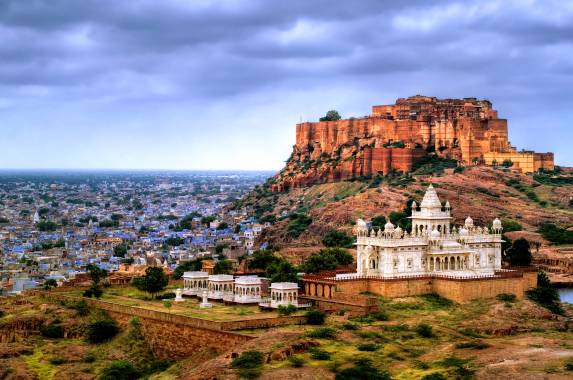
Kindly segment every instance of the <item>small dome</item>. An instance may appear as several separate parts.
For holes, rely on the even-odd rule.
[[[417,210],[417,205],[416,201],[413,201],[411,207],[411,208],[415,210],[416,208]]]
[[[431,239],[439,239],[441,235],[440,231],[439,231],[436,229],[435,229],[431,231],[430,236]]]
[[[445,206],[446,209],[450,209],[451,208],[450,203],[448,200],[445,205]]]
[[[359,218],[356,223],[357,228],[361,230],[367,229],[367,224],[364,220]]]
[[[385,225],[384,231],[387,232],[393,232],[395,228],[395,227],[389,220]]]
[[[459,231],[459,235],[462,236],[467,236],[469,233],[467,229],[462,227]]]
[[[466,228],[471,227],[469,228],[473,227],[474,223],[473,225],[473,219],[469,216],[468,216],[465,221],[465,226]]]
[[[492,227],[495,231],[496,230],[502,229],[502,224],[499,218],[497,218],[493,221]]]

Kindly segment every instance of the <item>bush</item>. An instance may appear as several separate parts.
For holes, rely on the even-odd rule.
[[[416,333],[422,337],[429,338],[433,336],[433,331],[432,326],[429,325],[425,323],[421,323],[416,326],[415,331]]]
[[[278,309],[278,313],[281,315],[286,316],[290,315],[294,313],[298,310],[297,307],[291,304],[287,305],[288,306],[279,305]]]
[[[477,349],[479,350],[484,349],[490,347],[490,345],[484,342],[480,341],[472,341],[468,342],[464,342],[456,344],[455,348],[462,349]]]
[[[177,295],[173,292],[168,292],[157,296],[155,297],[160,300],[165,300],[174,299],[176,296]]]
[[[90,343],[99,343],[107,341],[111,339],[119,332],[119,328],[117,324],[114,320],[110,319],[103,319],[90,323],[87,327],[87,338]]]
[[[496,299],[501,301],[508,302],[513,302],[516,300],[516,296],[515,294],[507,293],[501,293],[496,296]]]
[[[99,298],[103,295],[103,291],[99,285],[92,285],[92,286],[83,292],[83,297],[92,298],[92,297]]]
[[[378,348],[377,344],[369,343],[358,344],[357,348],[359,351],[372,352],[377,350]]]
[[[326,339],[332,339],[336,338],[337,334],[337,332],[335,329],[327,327],[322,327],[313,330],[306,333],[306,336],[313,338]]]
[[[287,227],[287,233],[289,237],[293,238],[297,238],[304,232],[305,232],[308,227],[312,222],[312,218],[303,214],[293,214],[289,216],[289,221]]]
[[[290,356],[289,359],[290,362],[293,367],[298,368],[302,367],[305,363],[305,361],[302,357],[298,356]]]
[[[519,238],[513,242],[511,247],[506,251],[505,257],[507,261],[510,265],[519,266],[530,266],[532,259],[532,254],[531,254],[529,241],[523,238]]]
[[[314,347],[309,350],[309,351],[311,355],[311,358],[315,360],[330,360],[331,355],[327,351]]]
[[[53,322],[42,328],[41,327],[40,331],[43,336],[47,338],[57,339],[59,338],[63,338],[64,334],[63,329],[60,323],[54,322]]]
[[[354,244],[354,238],[340,231],[332,230],[326,234],[322,240],[322,244],[327,247],[333,247],[352,248]]]
[[[60,357],[54,357],[49,359],[49,363],[53,365],[60,365],[66,362],[66,360],[64,358]]]
[[[114,361],[105,368],[103,370],[97,380],[132,380],[139,379],[140,375],[136,368],[127,360],[118,360]]]
[[[325,323],[326,319],[326,313],[320,310],[308,310],[305,315],[307,320],[307,323],[311,325],[321,325]]]
[[[79,316],[85,316],[89,314],[90,310],[88,303],[84,300],[82,300],[71,304],[69,307],[77,312]]]
[[[573,231],[569,231],[556,225],[552,223],[545,223],[539,228],[538,232],[547,240],[553,243],[558,245],[567,244],[573,244]]]
[[[355,362],[355,367],[347,368],[337,373],[335,379],[338,380],[358,380],[362,379],[375,380],[391,380],[391,376],[387,371],[383,371],[379,370],[372,366],[372,362],[367,359],[360,359]]]
[[[345,266],[353,263],[353,257],[347,250],[340,248],[325,248],[327,249],[322,249],[317,253],[313,254],[306,259],[301,266],[301,271],[308,273],[316,273],[327,270],[333,270],[340,266]]]
[[[358,330],[359,328],[359,326],[353,323],[347,322],[345,323],[343,323],[340,327],[345,330]]]
[[[234,359],[231,364],[232,368],[239,369],[256,369],[262,366],[264,361],[264,357],[262,353],[258,351],[252,350],[243,352],[240,356]]]
[[[381,321],[388,321],[389,319],[389,318],[388,314],[383,311],[380,311],[372,314],[371,315],[374,320]]]
[[[87,363],[92,363],[96,361],[96,356],[93,352],[89,352],[87,353],[86,353],[83,359],[84,362]]]
[[[521,231],[523,228],[521,224],[515,221],[502,219],[502,224],[503,230],[504,232]]]

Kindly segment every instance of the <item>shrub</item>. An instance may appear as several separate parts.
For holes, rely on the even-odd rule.
[[[344,369],[336,374],[335,380],[356,380],[360,379],[379,380],[390,380],[391,378],[390,374],[386,371],[379,370],[372,366],[372,362],[367,359],[358,359],[353,367]]]
[[[484,349],[490,347],[490,345],[484,342],[480,341],[470,341],[468,342],[464,342],[456,344],[455,348],[462,349],[477,349],[479,350]]]
[[[523,228],[521,224],[515,221],[502,219],[502,224],[503,230],[504,232],[521,231]]]
[[[106,368],[105,367],[98,378],[98,380],[133,380],[138,379],[140,375],[136,368],[127,360],[119,360],[111,362]]]
[[[523,238],[519,238],[513,242],[511,247],[506,251],[505,257],[507,261],[510,265],[521,266],[527,266],[531,264],[532,258],[529,241]]]
[[[501,301],[508,302],[513,302],[516,300],[516,296],[515,294],[507,293],[501,293],[496,296],[496,299]]]
[[[323,245],[327,247],[336,247],[349,248],[353,247],[354,242],[354,238],[340,231],[332,230],[327,233],[322,240]]]
[[[40,329],[41,334],[45,337],[54,339],[63,338],[63,329],[60,323],[56,322],[53,322],[45,326]]]
[[[560,299],[559,295],[557,291],[552,285],[547,275],[544,271],[538,271],[538,286],[534,289],[527,292],[528,298],[556,314],[562,314],[563,310],[560,303]]]
[[[293,214],[289,216],[289,221],[287,227],[287,233],[289,237],[294,238],[298,238],[308,227],[312,222],[312,218],[303,214]]]
[[[278,313],[281,315],[286,316],[290,315],[296,312],[297,311],[297,307],[291,304],[287,305],[288,306],[279,305],[278,309]]]
[[[573,362],[570,362],[565,364],[564,369],[568,371],[573,371]]]
[[[342,248],[328,248],[320,250],[318,253],[313,254],[307,258],[301,266],[302,270],[307,273],[317,273],[326,270],[333,270],[340,266],[352,264],[353,260],[352,255]]]
[[[84,362],[87,363],[92,363],[96,361],[96,356],[93,352],[89,352],[87,353],[86,353],[83,359]]]
[[[381,311],[371,314],[372,318],[378,321],[388,321],[389,319],[389,318],[388,314],[383,311]]]
[[[429,325],[425,323],[421,323],[416,326],[415,331],[416,333],[422,337],[429,338],[433,336],[433,331],[432,326]]]
[[[252,350],[243,352],[240,356],[234,359],[231,364],[232,368],[236,369],[241,377],[246,378],[255,378],[259,376],[261,371],[262,366],[264,361],[264,357],[261,352]]]
[[[92,298],[92,297],[99,298],[103,295],[103,291],[99,285],[92,285],[92,286],[83,292],[83,297]]]
[[[345,323],[343,323],[340,327],[345,330],[358,330],[359,328],[359,326],[353,323],[347,322]]]
[[[332,339],[336,338],[337,334],[337,332],[335,329],[327,327],[322,327],[313,330],[306,333],[307,336],[313,338],[328,339]]]
[[[90,323],[87,327],[87,338],[90,343],[99,343],[107,341],[111,339],[119,332],[119,328],[117,324],[114,320],[110,319],[103,319]]]
[[[83,300],[76,302],[72,303],[69,307],[77,312],[79,316],[85,316],[89,314],[90,310],[88,303],[84,300]]]
[[[174,299],[176,296],[177,295],[173,292],[169,292],[156,296],[157,299],[164,300]]]
[[[552,223],[545,223],[539,228],[538,232],[547,240],[555,244],[561,245],[564,244],[573,244],[573,231],[569,231],[556,225]]]
[[[359,351],[372,352],[377,350],[378,348],[379,347],[375,344],[371,343],[362,343],[364,344],[359,344],[357,347]]]
[[[49,359],[49,363],[53,365],[59,365],[64,363],[67,361],[64,358],[60,357],[54,357]]]
[[[317,360],[330,360],[331,355],[327,351],[314,347],[309,350],[309,351],[311,355],[311,358]]]
[[[320,310],[308,310],[305,315],[307,320],[307,323],[311,325],[321,325],[325,323],[326,319],[326,313]]]
[[[298,356],[292,356],[288,358],[290,362],[293,367],[298,368],[302,367],[305,363],[305,361],[302,357]]]

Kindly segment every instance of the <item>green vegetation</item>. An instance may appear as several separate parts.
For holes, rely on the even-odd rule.
[[[119,332],[119,328],[117,324],[112,318],[106,317],[107,318],[100,319],[88,324],[87,329],[87,341],[93,344],[105,342],[113,338]]]
[[[511,220],[505,219],[501,219],[503,230],[504,232],[508,232],[519,231],[523,230],[523,229],[522,225],[518,222]]]
[[[100,283],[103,279],[107,277],[107,271],[98,267],[98,266],[92,264],[88,264],[86,268],[89,274],[92,281],[92,286],[83,293],[83,297],[93,298],[91,297],[100,298],[103,293]]]
[[[387,222],[387,220],[385,216],[384,215],[381,215],[374,217],[371,219],[371,223],[372,227],[373,228],[378,231],[379,229],[383,230],[385,225]]]
[[[490,347],[490,345],[482,341],[478,340],[474,340],[472,341],[457,343],[455,347],[459,349],[475,349],[480,350],[485,349]]]
[[[416,326],[415,331],[420,336],[425,338],[429,338],[434,336],[432,326],[429,325],[425,323],[421,323]]]
[[[104,369],[98,378],[98,380],[134,380],[140,378],[140,373],[136,369],[129,361],[125,360],[117,360],[112,362]]]
[[[36,222],[36,227],[39,231],[46,232],[52,232],[57,230],[59,226],[55,222],[51,221],[42,220],[37,223]]]
[[[315,309],[307,311],[305,315],[307,320],[307,323],[313,325],[321,325],[325,323],[326,319],[326,313],[320,310],[313,310]]]
[[[56,320],[45,326],[40,329],[40,333],[45,337],[47,338],[56,339],[63,338],[64,334],[61,322]]]
[[[335,380],[358,380],[362,379],[377,380],[391,380],[391,376],[387,371],[383,371],[379,370],[373,366],[371,360],[362,358],[355,361],[355,365],[353,367],[344,369],[336,374]]]
[[[264,362],[264,357],[262,353],[258,351],[252,350],[243,352],[240,356],[234,359],[231,363],[231,367],[237,370],[240,377],[247,378],[255,378],[259,376],[261,372],[261,368]]]
[[[569,231],[556,225],[552,223],[545,223],[539,228],[538,232],[547,240],[553,243],[558,245],[567,244],[573,244],[573,231]]]
[[[303,214],[295,214],[297,213],[289,215],[289,221],[287,227],[287,233],[289,237],[293,238],[297,238],[304,232],[305,232],[308,227],[312,222],[312,218]]]
[[[457,160],[443,158],[433,155],[429,155],[414,166],[412,172],[415,175],[439,175],[443,174],[445,169],[452,169],[457,168],[458,164]]]
[[[288,306],[279,305],[278,310],[279,315],[286,316],[290,315],[294,313],[298,310],[297,307],[291,304],[287,305]]]
[[[563,314],[563,309],[560,302],[560,298],[558,293],[551,283],[548,276],[545,272],[540,270],[538,274],[537,281],[537,287],[534,289],[527,292],[528,298],[537,303],[541,306],[547,309],[556,314]]]
[[[352,255],[342,248],[328,248],[326,249],[322,249],[317,253],[311,255],[304,261],[300,268],[304,273],[316,273],[327,270],[333,270],[340,266],[350,265],[353,261]]]
[[[147,292],[151,294],[152,298],[155,298],[155,295],[161,291],[167,286],[168,282],[168,278],[167,276],[161,267],[148,267],[145,272],[145,276],[134,278],[131,284],[139,290]]]
[[[43,288],[47,290],[54,288],[56,288],[58,285],[56,280],[54,279],[49,279],[45,281],[43,285]]]
[[[515,302],[516,300],[516,296],[515,294],[507,293],[501,293],[496,296],[496,299],[501,301],[508,302]]]
[[[341,117],[337,110],[331,110],[327,112],[325,116],[320,118],[319,120],[322,121],[336,121],[341,119]]]
[[[312,347],[309,351],[311,355],[311,358],[315,360],[330,360],[331,356],[329,352],[326,351],[316,347]]]
[[[524,238],[519,238],[513,242],[511,247],[505,251],[505,259],[510,265],[515,266],[527,266],[531,265],[532,259],[532,254],[531,254],[529,241]]]
[[[176,268],[173,272],[172,277],[177,280],[182,278],[184,272],[189,271],[198,271],[201,269],[202,265],[202,259],[198,259],[186,262],[183,263],[176,267]]]
[[[171,236],[165,240],[165,244],[168,246],[174,247],[182,245],[185,243],[185,239],[180,237],[175,236]]]
[[[329,327],[321,327],[310,331],[306,333],[306,336],[313,338],[328,339],[332,339],[336,338],[338,332],[334,329]],[[310,324],[315,324],[317,323],[313,323],[307,322]]]
[[[231,274],[233,270],[233,265],[231,261],[226,259],[225,259],[217,261],[214,267],[213,272],[215,274]]]
[[[362,343],[356,346],[359,351],[372,352],[376,351],[379,347],[379,346],[373,343]]]
[[[123,243],[116,245],[113,250],[114,252],[114,256],[119,257],[125,257],[129,248],[129,247],[127,244]]]
[[[322,244],[327,247],[333,247],[352,248],[354,244],[354,238],[340,231],[332,230],[327,233],[322,240]]]

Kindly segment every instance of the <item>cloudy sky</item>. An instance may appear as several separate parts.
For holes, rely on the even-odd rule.
[[[420,94],[442,97],[478,97],[491,99],[501,116],[509,120],[511,142],[520,148],[555,152],[558,164],[573,165],[573,0],[426,1],[368,0],[355,1],[303,0],[0,0],[0,168],[146,168],[169,169],[279,169],[288,156],[295,139],[295,124],[301,120],[315,120],[330,109],[337,109],[345,117],[367,115],[372,104],[392,103],[398,97]]]

